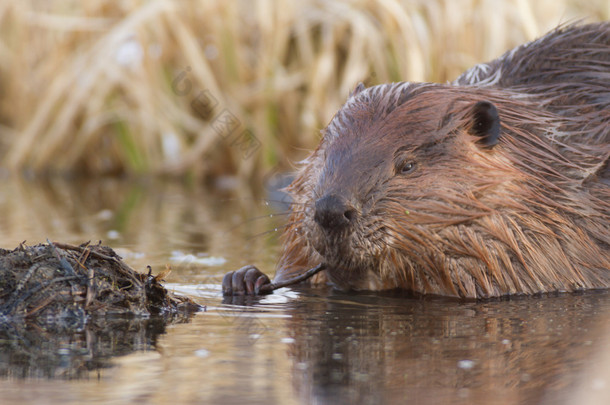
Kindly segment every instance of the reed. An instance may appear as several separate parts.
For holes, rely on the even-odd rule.
[[[447,81],[473,64],[491,59],[512,47],[537,36],[560,23],[581,18],[591,22],[610,18],[608,0],[514,0],[500,1],[452,0],[351,0],[235,0],[129,1],[92,0],[88,2],[3,0],[0,6],[0,167],[46,173],[61,172],[90,175],[119,174],[187,175],[199,178],[235,173],[246,179],[302,157],[317,144],[319,133],[359,80],[369,85],[391,81]]]

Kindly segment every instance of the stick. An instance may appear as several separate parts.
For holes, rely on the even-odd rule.
[[[275,290],[281,288],[291,285],[299,283],[311,277],[321,271],[326,269],[326,264],[320,262],[320,264],[293,278],[275,283],[271,283],[263,285],[260,288],[258,294],[263,294],[270,293]]]
[[[51,242],[55,246],[65,250],[71,250],[78,251],[82,253],[88,249],[91,255],[100,259],[111,261],[121,264],[119,260],[115,257],[111,257],[98,252],[94,251],[88,246],[84,247],[58,242]]]
[[[137,279],[134,275],[135,271],[128,266],[128,265],[118,258],[109,256],[92,250],[92,247],[88,245],[84,247],[58,242],[52,242],[57,247],[66,250],[72,250],[77,251],[82,253],[86,251],[90,251],[89,256],[92,256],[102,260],[110,261],[116,263],[125,276],[129,277],[136,285],[140,285],[141,280]]]

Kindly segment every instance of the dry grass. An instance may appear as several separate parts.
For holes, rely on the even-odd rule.
[[[505,50],[537,36],[561,22],[582,18],[593,21],[610,18],[610,6],[607,0],[546,0],[479,1],[475,0],[376,0],[364,1],[269,0],[133,1],[4,0],[0,5],[0,167],[93,174],[140,173],[209,176],[234,172],[246,177],[302,156],[318,142],[318,130],[326,124],[358,81],[370,84],[397,80],[442,81],[452,79],[468,66],[497,57]]]

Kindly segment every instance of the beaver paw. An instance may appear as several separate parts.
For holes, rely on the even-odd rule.
[[[230,272],[224,276],[222,284],[223,296],[249,295],[259,295],[262,286],[271,283],[270,278],[255,267],[251,265],[247,265],[236,271]]]

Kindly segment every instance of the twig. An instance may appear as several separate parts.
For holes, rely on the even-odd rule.
[[[69,281],[77,280],[79,276],[66,276],[52,279],[33,288],[25,293],[16,300],[9,305],[6,305],[6,309],[2,309],[2,314],[11,314],[12,312],[21,302],[26,301],[34,294],[46,288],[55,283],[66,281],[71,282]]]
[[[95,275],[94,270],[93,268],[89,268],[87,271],[87,275],[88,279],[86,296],[85,307],[86,308],[88,308],[95,299],[97,295],[95,280],[94,279]]]
[[[120,261],[115,257],[108,256],[98,252],[91,250],[88,246],[84,247],[58,242],[52,242],[55,246],[65,250],[72,250],[82,252],[88,248],[90,252],[90,255],[104,260],[110,261],[114,261],[120,264]]]
[[[311,277],[321,271],[327,268],[325,263],[320,263],[320,264],[295,277],[275,283],[271,283],[261,286],[259,290],[259,294],[269,293],[277,289],[296,284],[301,282]]]
[[[84,249],[80,256],[77,260],[77,264],[86,272],[87,272],[88,268],[84,265],[91,252],[91,250],[87,244]]]
[[[56,292],[48,297],[41,303],[35,308],[27,312],[26,317],[31,317],[51,303],[59,294],[59,292]]]
[[[47,238],[47,242],[52,249],[53,253],[59,262],[60,267],[62,268],[67,275],[72,276],[76,276],[76,273],[66,258],[59,254],[59,253],[55,245],[48,239]]]
[[[134,276],[135,271],[128,266],[121,260],[119,258],[106,255],[95,251],[88,245],[85,247],[73,245],[65,243],[57,242],[52,242],[55,246],[65,250],[72,250],[80,252],[87,250],[90,252],[89,255],[103,260],[115,262],[119,267],[123,274],[132,280],[134,285],[140,285],[141,281]]]
[[[15,303],[19,301],[19,295],[20,293],[36,270],[43,266],[39,263],[35,263],[29,268],[24,276],[20,280],[9,298],[2,306],[0,310],[0,313],[9,313],[13,307]]]

